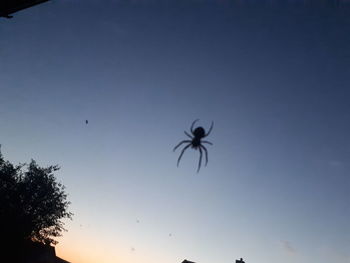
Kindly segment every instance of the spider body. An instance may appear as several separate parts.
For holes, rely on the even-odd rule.
[[[201,139],[199,138],[194,137],[191,142],[191,146],[192,148],[197,149],[201,144]]]
[[[193,132],[192,134],[196,137],[194,138],[198,138],[200,140],[202,138],[206,137],[205,133],[205,129],[201,127],[197,127]]]
[[[188,143],[187,144],[182,150],[177,162],[177,165],[179,165],[180,160],[186,149],[190,147],[196,150],[199,150],[200,155],[199,160],[199,162],[197,172],[199,172],[201,165],[203,152],[204,150],[205,154],[206,161],[205,165],[207,165],[208,161],[208,152],[206,148],[203,144],[206,143],[212,145],[212,143],[211,142],[202,140],[204,138],[208,136],[212,130],[213,126],[213,121],[207,134],[205,130],[203,127],[198,127],[194,129],[193,128],[194,124],[199,120],[197,118],[192,124],[190,130],[192,135],[185,131],[183,132],[192,140],[185,140],[181,141],[178,145],[174,147],[173,151],[175,151],[178,147],[184,143]]]

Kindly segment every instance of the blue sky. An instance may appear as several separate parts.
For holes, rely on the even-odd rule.
[[[287,1],[282,4],[231,1],[54,1],[20,12],[11,20],[0,20],[0,124],[0,140],[4,157],[13,162],[27,162],[32,158],[42,165],[57,164],[62,166],[56,177],[66,186],[74,218],[66,224],[68,232],[64,233],[57,248],[57,255],[75,263],[106,262],[145,263],[151,261],[181,262],[185,258],[201,263],[230,262],[242,257],[249,263],[286,262],[350,263],[349,191],[350,123],[349,86],[350,38],[347,30],[350,24],[348,5],[304,4],[300,1]],[[172,153],[173,146],[187,137],[183,134],[198,117],[200,126],[208,129],[212,120],[216,123],[209,139],[215,144],[209,147],[209,164],[196,174],[199,153],[189,149],[184,155],[178,168],[176,162],[179,152]]]

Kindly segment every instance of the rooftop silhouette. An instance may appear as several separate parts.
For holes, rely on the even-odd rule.
[[[235,263],[245,263],[245,261],[243,261],[243,258],[239,258],[241,259],[235,261]],[[194,262],[190,261],[186,259],[181,262],[183,263],[196,263]]]
[[[11,14],[12,14],[19,11],[48,1],[50,0],[2,0],[0,3],[0,17],[11,18],[12,18]]]

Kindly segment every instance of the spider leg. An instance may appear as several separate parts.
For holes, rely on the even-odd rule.
[[[197,148],[199,149],[200,155],[198,167],[197,172],[198,173],[200,169],[202,160],[202,151],[201,147]]]
[[[214,123],[212,120],[211,126],[208,132],[205,136],[206,137],[210,134],[213,128],[214,124]]]
[[[184,140],[182,141],[177,145],[174,147],[173,151],[175,151],[181,144],[189,142],[189,143],[192,141],[188,140]]]
[[[212,145],[214,144],[208,141],[201,141],[202,143],[206,143]]]
[[[205,166],[207,166],[208,160],[208,152],[205,146],[201,145],[200,147],[202,147],[205,153],[206,161]]]
[[[190,134],[185,131],[184,132],[189,138],[193,139],[193,138]]]
[[[177,166],[179,166],[179,163],[183,154],[184,154],[184,152],[187,148],[191,146],[191,143],[189,143],[186,147],[182,148],[184,149],[182,150],[177,162]]]
[[[193,128],[194,124],[200,119],[196,119],[192,124],[190,130],[193,135]]]

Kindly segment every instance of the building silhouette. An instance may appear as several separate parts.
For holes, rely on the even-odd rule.
[[[0,250],[2,252],[0,256],[0,262],[9,263],[71,263],[62,259],[56,255],[55,247],[37,242],[29,241],[29,240],[20,244],[8,246],[3,246]]]
[[[13,17],[10,15],[16,12],[33,6],[49,1],[50,0],[1,0],[0,3],[0,17],[11,18]]]
[[[242,258],[240,258],[240,259],[235,261],[235,263],[245,263],[245,260],[244,262]],[[196,263],[194,262],[190,261],[186,259],[181,262],[183,263]]]

